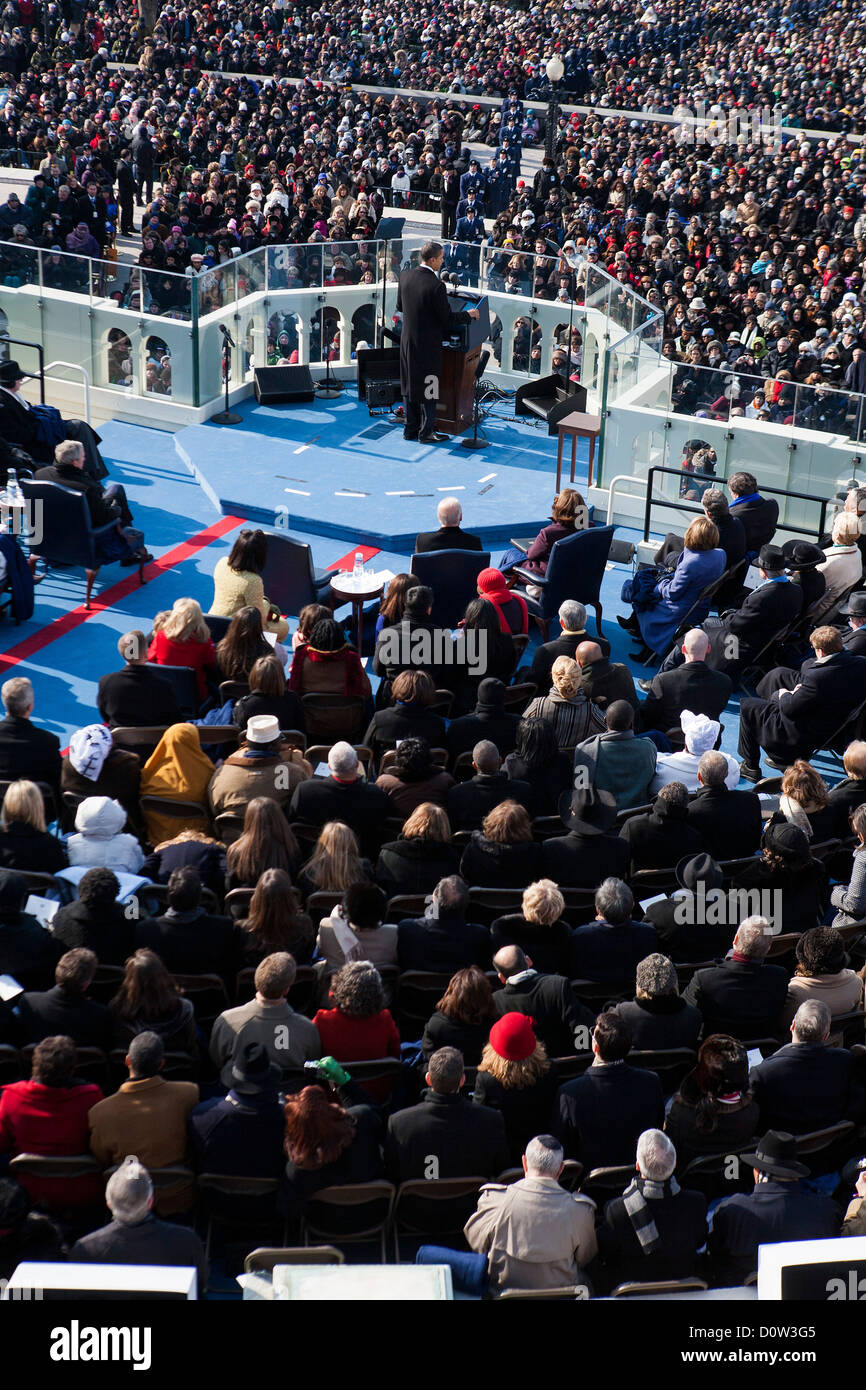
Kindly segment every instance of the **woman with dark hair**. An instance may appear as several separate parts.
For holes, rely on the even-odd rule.
[[[782,1013],[782,1027],[789,1027],[800,1004],[811,998],[825,1003],[834,1017],[860,1008],[863,985],[857,973],[850,969],[844,941],[839,932],[833,926],[819,926],[804,932],[796,943],[795,950],[797,966],[788,986],[787,1000]]]
[[[406,596],[409,590],[418,585],[417,576],[402,572],[395,575],[388,583],[385,594],[381,601],[376,623],[375,634],[377,638],[382,628],[398,624],[403,619],[406,603]]]
[[[181,1051],[193,1056],[197,1055],[196,1027],[192,1003],[184,997],[160,958],[151,949],[141,948],[127,960],[123,980],[117,993],[109,1004],[118,1045],[124,1045],[141,1032],[152,1031],[160,1036],[167,1051]]]
[[[281,730],[293,730],[306,733],[305,718],[302,703],[296,694],[288,688],[284,668],[279,658],[270,653],[256,659],[249,672],[250,693],[240,698],[235,704],[232,716],[233,722],[244,731],[250,718],[261,715],[276,717],[279,721]]]
[[[756,889],[780,894],[781,909],[774,917],[774,924],[786,933],[804,932],[817,925],[825,913],[827,905],[827,881],[825,867],[811,856],[808,837],[800,826],[792,823],[771,821],[763,828],[762,854],[734,879],[733,889]]]
[[[12,1156],[23,1152],[48,1156],[80,1155],[89,1151],[88,1113],[103,1097],[99,1086],[76,1080],[77,1050],[72,1037],[60,1035],[47,1038],[37,1044],[33,1054],[31,1079],[8,1084],[0,1090],[0,1153]],[[99,1203],[103,1188],[99,1177],[63,1178],[45,1178],[22,1174],[20,1181],[32,1200],[57,1210]]]
[[[364,737],[364,744],[373,750],[374,758],[379,759],[383,751],[404,739],[417,736],[426,739],[430,747],[444,747],[446,742],[446,724],[444,718],[430,709],[436,695],[436,687],[427,672],[419,670],[406,670],[397,675],[391,686],[393,705],[375,712]]]
[[[517,547],[510,547],[504,554],[499,564],[500,571],[506,572],[516,565],[541,577],[545,574],[553,546],[557,541],[588,527],[589,523],[588,509],[582,495],[572,488],[564,488],[554,499],[551,515],[551,523],[543,528],[525,553]]]
[[[417,807],[426,802],[444,805],[448,790],[454,785],[454,780],[442,765],[432,762],[430,747],[425,738],[411,737],[401,740],[391,767],[377,778],[376,785],[386,793],[393,804],[395,814],[405,817],[409,816]]]
[[[319,620],[333,617],[333,609],[319,603],[312,603],[303,607],[300,612],[298,620],[298,626],[292,638],[292,648],[293,652],[309,640],[310,634]]]
[[[505,800],[495,807],[484,819],[480,830],[474,830],[461,858],[459,873],[469,885],[524,888],[536,878],[540,859],[540,846],[533,839],[531,819],[526,809],[513,800]]]
[[[562,793],[572,787],[573,765],[571,759],[560,751],[552,725],[547,720],[539,718],[522,718],[518,727],[515,750],[504,759],[503,768],[509,779],[528,782],[531,788],[533,813],[538,816],[556,814]]]
[[[216,657],[221,679],[242,682],[248,681],[253,667],[261,657],[273,658],[273,651],[264,636],[261,614],[257,607],[245,606],[237,610],[225,635],[216,646]]]
[[[255,887],[261,875],[268,869],[279,869],[291,878],[298,872],[302,858],[301,850],[280,805],[271,798],[255,797],[246,805],[243,833],[226,851],[227,877],[227,890],[242,887]]]
[[[217,563],[214,572],[214,598],[210,611],[213,616],[232,617],[245,606],[253,606],[258,610],[267,630],[276,634],[278,641],[283,642],[288,634],[288,623],[279,613],[278,609],[266,599],[261,576],[267,559],[267,538],[264,531],[244,529],[238,535],[228,557],[223,556]]]
[[[325,1089],[319,1085],[306,1086],[299,1092],[287,1098],[285,1107],[286,1125],[285,1151],[287,1156],[282,1201],[288,1211],[297,1211],[308,1196],[325,1187],[372,1181],[382,1176],[383,1167],[379,1144],[382,1123],[378,1112],[369,1104],[344,1104],[350,1093],[346,1087],[335,1093],[328,1082]]]
[[[370,961],[356,960],[346,963],[330,980],[330,995],[334,1008],[318,1010],[313,1019],[321,1040],[323,1055],[332,1056],[351,1069],[351,1062],[390,1057],[399,1058],[401,1054],[400,1037],[391,1013],[385,1006],[385,992],[381,978],[375,966]],[[385,1078],[368,1083],[364,1088],[375,1103],[382,1103],[390,1094],[392,1083]]]
[[[127,917],[124,906],[117,901],[119,882],[112,870],[104,868],[92,868],[83,875],[78,885],[78,899],[58,909],[52,921],[52,934],[56,946],[65,952],[82,946],[93,951],[102,965],[123,966],[135,949],[135,923]]]
[[[465,1063],[470,1066],[478,1064],[496,1016],[492,1001],[492,989],[489,978],[477,965],[471,965],[454,973],[445,992],[425,1027],[421,1044],[424,1058],[429,1059],[433,1052],[444,1046],[455,1047],[463,1054]]]
[[[245,967],[255,967],[268,955],[278,952],[289,952],[300,966],[309,964],[313,957],[316,935],[315,928],[309,916],[301,910],[299,897],[287,873],[280,868],[268,868],[262,872],[255,887],[246,919],[239,922],[240,947]]]
[[[519,1165],[527,1144],[534,1136],[545,1131],[552,1113],[559,1083],[555,1068],[548,1057],[544,1044],[536,1038],[531,1018],[520,1012],[505,1013],[491,1028],[488,1041],[484,1047],[475,1082],[473,1102],[502,1112],[512,1163]]]
[[[399,838],[382,846],[376,866],[376,879],[389,898],[399,894],[417,894],[430,892],[441,879],[457,872],[459,854],[450,841],[452,833],[448,816],[443,808],[431,802],[423,802],[406,818]]]
[[[459,626],[460,631],[455,640],[454,663],[443,669],[442,677],[454,694],[452,717],[473,711],[477,702],[479,686],[484,679],[495,678],[508,685],[518,658],[510,630],[504,629],[497,609],[487,597],[479,597],[469,602]]]
[[[686,1075],[672,1100],[665,1124],[665,1130],[676,1147],[678,1168],[681,1172],[696,1157],[733,1151],[744,1146],[755,1134],[759,1118],[759,1109],[749,1088],[749,1067],[746,1052],[741,1042],[728,1035],[716,1034],[704,1040],[699,1050],[697,1065]]]
[[[324,618],[315,624],[306,643],[295,651],[289,678],[289,688],[300,697],[306,694],[333,694],[367,700],[371,695],[371,685],[356,650],[347,642],[342,627],[332,618]],[[333,730],[323,726],[309,729],[310,738],[328,738]],[[341,723],[345,725],[345,714],[340,714]]]
[[[324,958],[324,974],[326,978],[342,968],[347,962],[366,960],[377,966],[395,965],[397,961],[397,924],[383,922],[388,901],[381,889],[371,883],[359,882],[350,886],[344,894],[342,903],[333,909],[329,917],[320,921],[316,946],[318,954]]]

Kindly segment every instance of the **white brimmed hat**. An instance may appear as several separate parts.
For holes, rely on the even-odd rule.
[[[247,743],[258,744],[267,744],[280,740],[280,726],[277,717],[264,715],[251,717],[247,722],[245,738]]]

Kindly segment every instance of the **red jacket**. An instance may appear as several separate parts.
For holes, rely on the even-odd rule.
[[[88,1112],[104,1095],[96,1084],[83,1084],[66,1088],[47,1086],[32,1080],[7,1084],[0,1092],[0,1151],[14,1155],[25,1152],[51,1156],[80,1155],[89,1152]],[[48,1206],[60,1209],[92,1203],[102,1198],[102,1183],[98,1177],[75,1179],[43,1179],[22,1175],[20,1181],[34,1202],[42,1199]]]
[[[199,698],[202,702],[208,696],[205,668],[214,668],[216,664],[215,648],[212,639],[206,642],[190,641],[179,643],[167,638],[162,630],[155,634],[148,650],[148,659],[159,664],[189,667],[195,671]]]
[[[319,1032],[323,1056],[331,1056],[346,1064],[351,1073],[351,1062],[389,1057],[399,1058],[401,1054],[399,1034],[390,1012],[386,1009],[369,1018],[352,1018],[334,1008],[316,1012],[313,1022]],[[387,1099],[393,1083],[383,1079],[365,1084],[365,1088],[376,1103]]]

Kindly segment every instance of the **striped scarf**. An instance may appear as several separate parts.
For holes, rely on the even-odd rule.
[[[623,1194],[623,1204],[644,1255],[652,1255],[660,1249],[661,1241],[652,1214],[647,1205],[648,1201],[661,1200],[667,1196],[676,1196],[680,1190],[675,1178],[671,1177],[668,1181],[660,1183],[637,1175]]]

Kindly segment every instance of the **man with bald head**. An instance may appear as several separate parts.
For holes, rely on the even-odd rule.
[[[439,523],[439,530],[420,534],[416,537],[415,553],[426,553],[451,549],[457,549],[481,552],[483,548],[481,539],[461,529],[462,509],[460,502],[456,497],[445,497],[438,503],[437,516]]]
[[[639,703],[631,673],[624,664],[610,661],[596,641],[585,640],[576,647],[575,658],[581,670],[581,684],[587,698],[604,711],[616,700],[626,700],[637,713]]]
[[[125,663],[124,669],[101,676],[98,687],[97,704],[102,720],[111,727],[134,727],[167,726],[180,721],[182,717],[172,686],[147,664],[147,639],[142,631],[132,630],[122,635],[117,644],[118,653]]]
[[[685,662],[671,670],[659,673],[650,681],[639,681],[638,686],[648,694],[641,708],[643,729],[656,729],[663,732],[676,731],[677,737],[669,736],[675,747],[683,747],[684,741],[680,725],[680,714],[686,709],[718,721],[731,695],[733,686],[731,679],[725,672],[712,670],[705,663],[710,647],[710,638],[699,628],[692,628],[683,639],[681,648]]]
[[[549,1056],[554,1057],[587,1050],[595,1015],[575,998],[568,978],[563,975],[538,973],[531,960],[516,944],[501,947],[492,960],[502,985],[493,995],[493,1007],[498,1017],[514,1011],[531,1016],[537,1037],[544,1043]]]
[[[470,830],[480,827],[486,815],[504,800],[514,800],[531,811],[532,789],[527,782],[509,779],[506,773],[502,772],[500,754],[495,744],[487,739],[476,743],[472,751],[474,776],[469,780],[457,783],[448,790],[445,806],[453,830]]]

